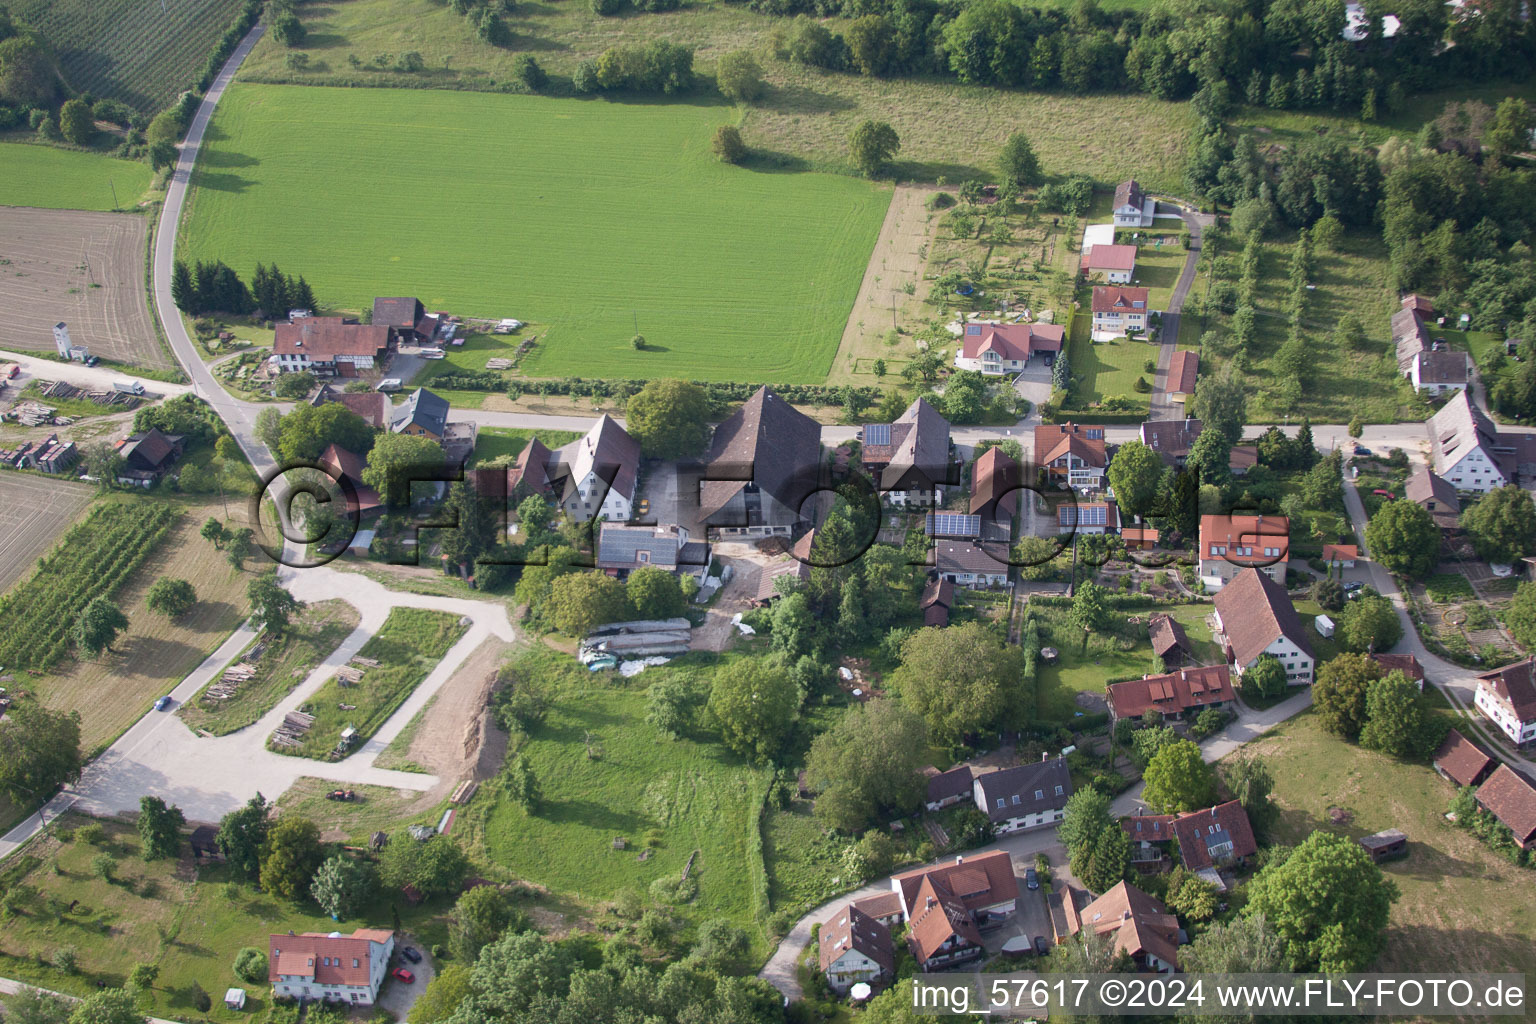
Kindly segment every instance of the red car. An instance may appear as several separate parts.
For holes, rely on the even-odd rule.
[[[414,974],[410,971],[402,967],[393,969],[391,973],[394,978],[408,985],[414,983]]]
[[[1389,500],[1395,500],[1395,495],[1391,492],[1387,490],[1378,488],[1372,491],[1374,495]]]

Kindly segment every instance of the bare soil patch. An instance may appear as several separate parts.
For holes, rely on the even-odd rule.
[[[87,346],[94,355],[131,365],[173,370],[174,363],[159,342],[147,304],[145,278],[147,218],[139,215],[0,207],[0,303],[8,312],[7,344],[26,351],[54,351],[53,324],[66,321],[73,344]]]
[[[5,472],[0,478],[0,591],[5,590],[26,574],[60,534],[72,525],[94,496],[94,490],[87,485],[20,472]]]
[[[464,779],[486,780],[500,769],[507,751],[507,736],[496,726],[489,709],[489,697],[495,685],[497,670],[509,645],[496,637],[489,637],[467,658],[423,712],[406,753],[407,760],[428,770],[442,781],[439,786],[423,794],[409,809],[414,812],[436,806]]]

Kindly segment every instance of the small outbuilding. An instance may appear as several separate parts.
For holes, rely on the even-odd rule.
[[[226,991],[224,998],[224,1002],[227,1007],[232,1010],[239,1011],[244,1009],[246,1001],[246,992],[240,988],[231,988]]]
[[[1332,619],[1324,614],[1320,614],[1315,617],[1314,623],[1317,633],[1326,638],[1330,638],[1334,636],[1336,627]]]
[[[1388,829],[1368,836],[1362,837],[1357,841],[1371,856],[1374,862],[1378,863],[1407,855],[1407,835],[1398,829]]]

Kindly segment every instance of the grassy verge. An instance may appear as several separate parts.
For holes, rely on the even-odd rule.
[[[361,845],[367,842],[373,832],[381,830],[393,833],[410,824],[438,824],[446,800],[419,809],[418,814],[411,811],[423,802],[423,794],[375,786],[353,786],[355,801],[335,801],[325,798],[338,787],[334,781],[307,777],[298,779],[276,802],[281,812],[298,814],[315,822],[330,839]]]
[[[323,758],[334,750],[343,729],[350,724],[356,731],[358,744],[372,736],[417,687],[466,630],[452,614],[421,609],[393,608],[381,629],[361,649],[358,656],[379,661],[378,667],[364,667],[362,679],[357,685],[341,686],[339,677],[327,681],[301,709],[315,716],[315,722],[299,748],[268,746],[280,753]],[[342,703],[352,706],[347,710],[340,709]]]
[[[560,431],[545,431],[517,428],[484,427],[479,430],[475,451],[469,463],[469,468],[474,468],[499,459],[515,459],[531,439],[536,437],[547,447],[553,449],[575,440],[580,436],[574,432]]]
[[[315,666],[332,652],[358,624],[359,615],[351,605],[338,600],[313,604],[295,619],[289,633],[276,643],[269,645],[258,663],[255,677],[240,686],[233,697],[221,701],[207,697],[208,689],[218,684],[217,679],[177,711],[190,728],[221,736],[253,724],[305,679]]]
[[[438,697],[434,695],[377,757],[374,763],[376,768],[430,774],[427,770],[407,757],[410,749],[425,717],[432,709]]]

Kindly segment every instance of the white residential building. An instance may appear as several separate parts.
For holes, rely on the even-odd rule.
[[[387,929],[357,929],[350,936],[337,932],[326,933],[274,934],[269,936],[269,978],[276,996],[299,1000],[322,1000],[360,1006],[372,1005],[384,980],[395,945],[394,933]]]
[[[1283,586],[1255,568],[1242,569],[1215,597],[1214,609],[1218,638],[1235,673],[1239,678],[1264,655],[1272,655],[1281,663],[1290,685],[1311,685],[1314,675],[1316,657],[1308,642],[1304,626]]]

